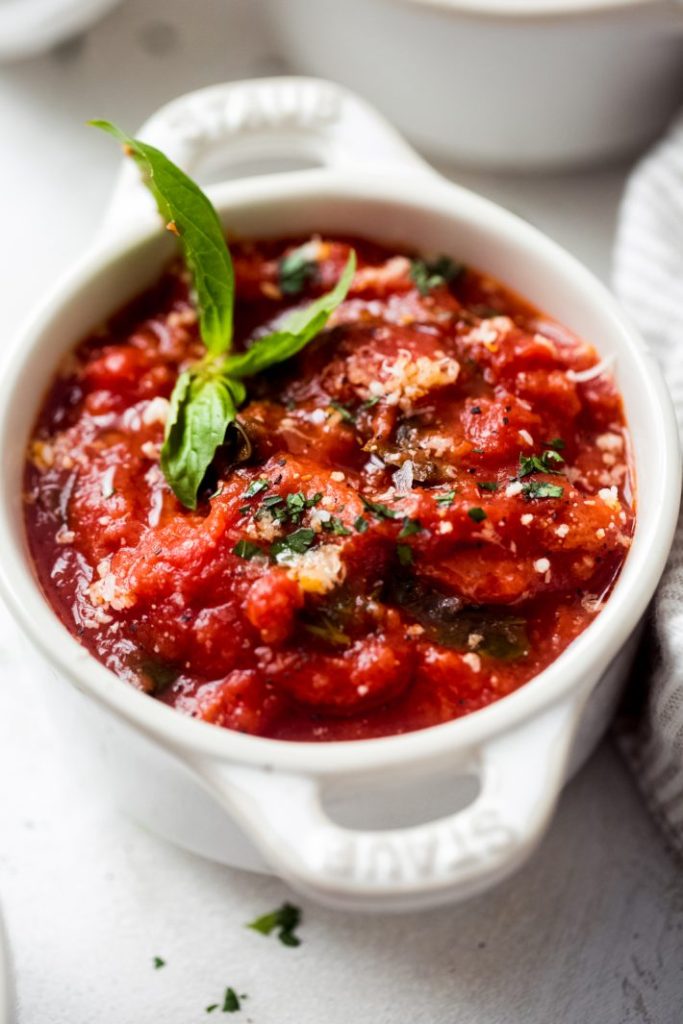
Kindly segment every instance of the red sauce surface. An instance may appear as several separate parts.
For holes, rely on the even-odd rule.
[[[65,363],[45,400],[29,450],[26,479],[26,527],[40,583],[59,617],[89,650],[120,677],[183,712],[235,730],[285,739],[323,740],[364,738],[419,729],[470,713],[515,690],[555,659],[597,614],[627,554],[634,518],[622,402],[608,373],[574,379],[599,361],[594,349],[484,275],[468,270],[421,293],[411,275],[410,257],[364,240],[310,240],[315,265],[299,295],[282,295],[279,260],[302,240],[235,244],[237,345],[274,326],[282,313],[333,286],[353,244],[359,264],[351,291],[323,333],[295,359],[253,381],[240,419],[254,446],[252,459],[235,470],[219,466],[209,475],[196,513],[180,507],[161,474],[158,462],[167,402],[179,370],[203,354],[185,275],[175,265],[154,288],[82,343]],[[307,552],[278,551],[278,541],[300,530],[313,532]],[[233,549],[245,539],[263,554],[242,558]],[[530,456],[542,460],[531,473],[519,475]]]

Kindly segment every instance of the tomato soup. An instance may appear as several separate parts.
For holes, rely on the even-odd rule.
[[[424,728],[476,711],[522,686],[556,658],[600,612],[628,552],[635,519],[627,435],[620,395],[594,349],[486,275],[443,258],[430,260],[365,240],[317,237],[231,245],[236,278],[236,347],[276,327],[283,315],[333,287],[353,247],[359,261],[350,291],[320,335],[297,356],[254,379],[238,420],[251,448],[248,460],[234,467],[221,455],[206,476],[194,512],[179,504],[161,472],[159,458],[171,392],[179,372],[203,353],[186,273],[180,264],[171,265],[155,286],[83,341],[65,361],[44,401],[27,454],[25,512],[30,548],[44,593],[68,630],[121,679],[187,715],[243,732],[282,739],[319,741],[368,738]]]

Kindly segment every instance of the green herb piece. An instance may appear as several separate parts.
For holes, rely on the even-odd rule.
[[[529,481],[523,488],[523,494],[530,499],[541,498],[559,498],[563,496],[564,490],[563,486],[543,481]]]
[[[208,356],[180,375],[173,392],[161,456],[161,469],[178,500],[189,509],[196,509],[197,493],[218,448],[224,444],[228,429],[232,424],[234,438],[240,442],[239,453],[251,454],[250,441],[236,419],[236,409],[246,400],[246,387],[241,381],[295,355],[320,332],[349,290],[357,262],[353,250],[335,287],[308,305],[287,315],[278,330],[257,339],[245,353],[228,355],[232,343],[235,293],[234,270],[217,213],[199,187],[156,148],[134,139],[106,120],[90,123],[116,137],[124,146],[124,151],[135,160],[169,230],[178,236],[196,295],[201,336]]]
[[[283,944],[291,947],[300,945],[301,940],[294,934],[301,921],[301,912],[300,908],[285,901],[281,907],[270,913],[263,915],[246,926],[264,935],[270,935],[276,930],[279,939]]]
[[[143,682],[146,691],[156,695],[172,684],[180,674],[177,666],[172,664],[163,662],[154,658],[142,658],[139,664],[139,672],[144,677]]]
[[[540,457],[535,455],[529,456],[520,455],[520,462],[518,478],[521,479],[530,474],[537,471],[547,473],[556,474],[560,472],[551,465],[551,463],[564,463],[564,459],[556,450],[545,450]]]
[[[384,519],[392,519],[397,518],[397,513],[385,504],[372,501],[361,495],[361,499],[365,508],[372,512],[377,518]]]
[[[458,277],[464,272],[464,267],[444,255],[432,261],[426,261],[422,259],[415,259],[411,261],[410,275],[419,291],[423,296],[428,294],[432,288],[453,282]]]
[[[437,505],[441,507],[450,507],[453,503],[456,494],[455,490],[451,490],[435,496],[435,500]]]
[[[153,965],[155,970],[161,969],[166,966],[166,961],[158,956],[153,957]]]
[[[330,516],[329,520],[322,522],[322,526],[324,530],[338,536],[347,536],[351,534],[351,532],[337,516]]]
[[[404,538],[421,532],[423,528],[419,521],[405,517],[399,534],[399,538]]]
[[[284,320],[278,330],[257,339],[246,352],[227,357],[223,367],[224,371],[228,376],[241,379],[255,375],[296,355],[324,328],[332,314],[345,298],[351,285],[356,266],[356,255],[352,249],[345,267],[335,287],[330,291],[303,308],[292,311]]]
[[[180,375],[172,393],[161,456],[161,468],[174,493],[181,503],[192,510],[196,508],[198,491],[217,450],[225,441],[227,429],[236,419],[235,398],[229,382],[210,372],[188,370]]]
[[[560,452],[562,450],[567,446],[564,440],[558,437],[556,437],[546,443],[548,447]]]
[[[296,295],[301,293],[308,282],[316,277],[318,270],[318,262],[310,257],[310,247],[306,244],[293,250],[280,260],[278,269],[279,287],[283,294],[290,295]]]
[[[475,523],[479,523],[486,519],[487,515],[485,511],[480,507],[473,507],[468,510],[468,515]]]
[[[396,549],[399,562],[404,567],[412,564],[413,560],[413,553],[412,548],[408,545],[398,544]]]
[[[356,422],[354,414],[346,406],[334,400],[330,400],[329,406],[339,413],[343,421],[353,424]]]
[[[269,481],[265,478],[259,478],[259,479],[252,481],[244,492],[242,497],[251,498],[268,489],[269,485]]]
[[[214,356],[229,351],[232,339],[235,284],[232,262],[219,219],[210,201],[196,184],[156,148],[133,138],[108,121],[96,120],[89,123],[110,134],[123,144],[125,154],[131,156],[140,169],[143,181],[154,197],[160,214],[169,229],[178,236],[185,262],[191,275],[197,303],[201,337],[208,351]]]
[[[530,649],[525,620],[517,615],[504,612],[498,607],[463,606],[461,599],[454,595],[443,593],[409,573],[395,573],[389,578],[382,598],[403,608],[409,617],[423,626],[427,639],[452,649],[466,651],[475,649],[477,653],[502,661],[511,661],[526,656]],[[472,646],[472,638],[476,638],[476,647]]]
[[[361,516],[358,516],[354,522],[354,527],[358,533],[363,533],[369,529],[370,525],[369,521],[365,519]]]
[[[207,1013],[211,1013],[218,1009],[219,1008],[219,1004],[217,1003],[213,1003],[215,1004],[211,1004],[205,1008],[205,1012]]]
[[[237,556],[245,560],[250,560],[264,554],[263,550],[257,544],[245,539],[241,539],[233,548],[233,553]]]
[[[348,646],[351,641],[349,636],[339,629],[331,622],[326,619],[319,624],[311,623],[306,623],[304,628],[311,634],[334,646]]]
[[[241,1008],[240,1001],[235,991],[232,987],[226,988],[222,1009],[222,1013],[231,1013],[239,1011]]]
[[[477,486],[480,490],[489,492],[493,493],[497,492],[499,486],[498,482],[494,481],[485,481],[481,482],[477,482]]]
[[[293,532],[272,544],[270,550],[272,557],[277,559],[280,554],[288,552],[298,554],[303,554],[311,547],[314,542],[316,535],[314,530],[307,528],[302,528]]]
[[[359,411],[364,411],[368,410],[372,408],[380,402],[381,398],[380,396],[374,396],[364,401],[363,401],[359,407]]]

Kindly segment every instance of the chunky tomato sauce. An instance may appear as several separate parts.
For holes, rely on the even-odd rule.
[[[160,472],[159,454],[171,391],[180,369],[203,355],[185,273],[173,265],[152,290],[83,342],[66,361],[45,400],[28,454],[25,497],[28,536],[41,586],[64,623],[92,653],[124,680],[188,715],[244,732],[285,739],[322,740],[366,738],[418,729],[469,714],[518,688],[555,659],[600,611],[627,553],[635,519],[622,402],[594,349],[489,278],[444,262],[429,265],[372,242],[316,239],[302,240],[235,244],[237,345],[275,326],[284,312],[333,287],[353,245],[359,262],[351,290],[323,333],[296,358],[253,381],[239,419],[254,448],[249,462],[231,468],[226,454],[208,473],[196,513],[181,507]]]

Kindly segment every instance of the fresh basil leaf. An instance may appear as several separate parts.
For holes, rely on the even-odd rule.
[[[129,136],[109,121],[96,120],[89,123],[110,134],[123,144],[125,153],[133,158],[141,171],[143,181],[154,197],[160,213],[168,228],[178,236],[185,262],[192,276],[198,310],[201,337],[209,352],[216,355],[229,351],[232,339],[235,284],[232,262],[219,219],[209,199],[191,179],[156,148]]]
[[[346,297],[352,281],[356,265],[356,252],[351,251],[346,266],[334,288],[304,308],[295,310],[286,317],[279,330],[259,338],[246,352],[228,357],[223,366],[224,373],[233,379],[253,376],[294,356],[310,342],[326,325],[331,315]]]
[[[175,495],[182,504],[191,509],[196,509],[198,490],[219,446],[223,444],[228,426],[235,421],[236,409],[234,398],[230,388],[220,376],[185,370],[179,377],[173,392],[161,456],[161,468]]]

